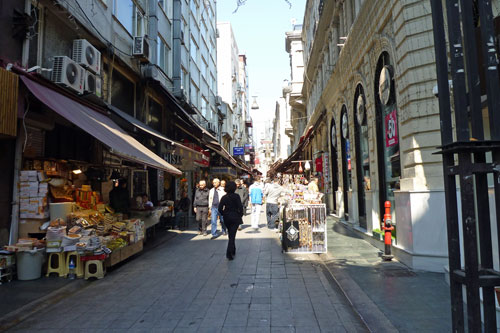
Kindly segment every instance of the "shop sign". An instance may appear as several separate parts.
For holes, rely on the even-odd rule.
[[[315,171],[318,172],[323,172],[323,159],[320,157],[319,157],[315,159]]]
[[[245,144],[244,146],[245,150],[252,150],[253,149],[253,145],[249,144]]]
[[[237,175],[237,174],[236,170],[230,167],[211,167],[210,169],[210,173],[213,174],[228,175],[236,177]]]
[[[387,105],[388,104],[390,100],[390,96],[392,85],[392,80],[390,71],[388,67],[389,66],[384,66],[380,74],[379,83],[379,94],[380,100],[383,105]]]
[[[323,171],[324,183],[325,185],[326,193],[330,193],[330,189],[331,190],[329,185],[330,181],[329,168],[329,155],[328,153],[324,153],[322,157],[323,159],[323,167],[324,165]]]
[[[164,160],[171,164],[175,166],[182,166],[183,158],[179,155],[172,153],[166,153],[164,156]]]
[[[395,108],[394,110],[385,116],[386,141],[386,147],[391,147],[397,144],[398,144],[397,122],[397,112]]]
[[[244,147],[233,147],[233,156],[243,156],[245,152],[245,151]]]
[[[184,143],[186,146],[194,150],[198,151],[202,153],[202,158],[199,160],[195,160],[194,162],[202,167],[208,167],[210,164],[210,155],[208,152],[204,151],[204,149],[197,145],[193,143],[187,142],[185,139]]]

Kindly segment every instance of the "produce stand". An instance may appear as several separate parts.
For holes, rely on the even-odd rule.
[[[311,253],[326,253],[327,249],[326,224],[326,204],[294,204],[285,205],[284,212],[282,230],[282,248],[284,252]]]

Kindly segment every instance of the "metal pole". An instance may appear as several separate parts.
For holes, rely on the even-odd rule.
[[[450,281],[450,288],[453,332],[464,332],[464,322],[462,286],[453,276],[454,271],[461,268],[460,251],[460,245],[458,225],[456,186],[455,176],[448,176],[448,166],[454,165],[454,159],[453,154],[443,153],[443,166],[445,191],[447,226]],[[450,144],[452,140],[451,111],[448,78],[448,65],[442,4],[441,0],[431,0],[431,4],[434,36],[434,42],[436,57],[436,64],[439,98],[441,129],[441,140],[443,146]]]

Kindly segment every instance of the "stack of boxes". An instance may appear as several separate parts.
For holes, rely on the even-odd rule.
[[[47,182],[44,182],[45,178],[45,174],[41,171],[32,170],[20,171],[20,189],[19,193],[20,211],[19,233],[19,237],[28,237],[28,233],[41,233],[40,227],[43,222],[47,221],[49,217],[48,200],[48,194],[49,188]]]

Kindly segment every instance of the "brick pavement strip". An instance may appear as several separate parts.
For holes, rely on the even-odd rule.
[[[292,255],[281,252],[278,235],[264,227],[257,232],[239,231],[236,240],[237,252],[234,261],[227,261],[224,255],[228,237],[223,236],[215,240],[190,232],[186,232],[110,273],[105,279],[92,282],[82,291],[75,293],[15,326],[11,331],[51,330],[57,332],[91,331],[96,332],[128,331],[141,332],[324,332],[368,331],[343,294],[335,287],[331,286],[319,257],[311,254]]]

